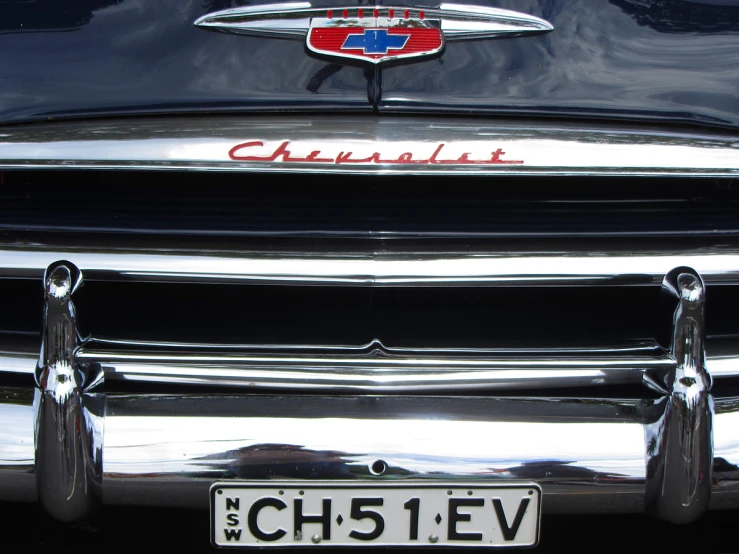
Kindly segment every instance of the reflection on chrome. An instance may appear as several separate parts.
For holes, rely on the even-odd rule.
[[[89,123],[56,123],[8,128],[0,141],[0,168],[97,168],[177,170],[270,171],[305,173],[484,175],[635,175],[732,176],[739,174],[739,153],[736,136],[718,133],[674,132],[614,126],[564,127],[549,123],[511,122],[445,118],[398,117],[394,118],[345,116],[339,120],[329,116],[294,117],[230,117],[226,118],[168,119],[99,122],[95,128]],[[260,146],[248,159],[229,155],[237,145]],[[435,158],[434,151],[441,145],[445,153],[443,160]],[[517,160],[516,164],[498,163],[505,159]]]
[[[405,475],[411,477],[432,477],[442,465],[451,473],[470,476],[488,476],[510,471],[511,467],[547,463],[554,454],[573,468],[584,465],[594,472],[624,479],[644,477],[642,429],[638,424],[628,425],[621,422],[580,423],[546,423],[494,421],[487,422],[471,421],[397,420],[322,418],[318,421],[312,419],[219,417],[190,421],[186,418],[170,419],[166,416],[146,418],[131,416],[110,418],[107,425],[116,442],[108,441],[106,471],[120,477],[145,473],[147,467],[157,466],[159,474],[208,471],[209,459],[222,456],[224,447],[232,453],[231,468],[245,478],[252,469],[249,458],[241,459],[240,452],[248,452],[260,445],[279,444],[300,446],[296,459],[310,452],[332,452],[343,461],[355,466],[359,475],[364,474],[367,460],[384,459],[393,468],[401,467]],[[612,440],[624,446],[620,452],[612,452]],[[151,430],[167,428],[166,434],[152,434]],[[285,468],[286,474],[279,477],[294,477],[294,471]]]
[[[329,398],[252,396],[244,398],[212,397],[208,416],[197,413],[205,399],[166,397],[155,403],[153,399],[122,398],[110,401],[106,421],[106,452],[105,467],[106,499],[124,502],[132,487],[155,503],[164,494],[189,494],[194,506],[206,503],[208,479],[314,478],[339,479],[372,478],[368,464],[380,458],[390,466],[381,478],[439,478],[534,479],[543,484],[545,491],[555,496],[570,485],[580,484],[585,495],[595,486],[623,486],[623,494],[645,479],[643,428],[638,418],[619,415],[630,407],[608,402],[578,415],[578,402],[479,399],[359,397]],[[588,421],[586,412],[600,413],[601,422]],[[156,467],[152,483],[142,476]],[[552,414],[548,422],[535,421],[545,413]],[[185,474],[193,480],[188,484],[181,480]]]
[[[634,344],[599,348],[541,349],[405,349],[380,347],[400,361],[364,359],[361,354],[368,352],[367,346],[246,344],[227,345],[105,340],[93,337],[76,351],[76,359],[87,364],[99,363],[107,380],[135,381],[215,386],[293,389],[297,381],[304,387],[314,390],[387,392],[450,392],[464,390],[534,389],[544,387],[632,384],[648,381],[648,373],[676,366],[672,357],[655,343]],[[739,377],[739,339],[714,338],[707,340],[707,366],[713,380]],[[25,344],[14,336],[3,338],[0,353],[0,373],[33,374],[38,355],[26,351]],[[339,352],[348,357],[336,364],[334,358]],[[266,364],[264,355],[252,356],[255,351],[270,353]],[[311,354],[315,363],[306,364],[304,356]],[[464,353],[474,356],[470,361],[463,358]],[[664,393],[664,385],[657,389]]]
[[[625,251],[593,250],[518,252],[501,252],[493,254],[466,254],[440,252],[431,254],[394,253],[385,251],[368,253],[318,252],[187,251],[174,252],[132,247],[117,247],[104,252],[93,246],[87,248],[37,244],[16,245],[4,244],[0,246],[0,268],[5,276],[16,278],[41,278],[46,268],[59,260],[68,260],[84,270],[86,280],[133,280],[149,282],[225,283],[372,286],[523,286],[660,285],[668,271],[689,263],[707,284],[739,284],[739,248],[720,244],[712,248],[652,249]]]
[[[217,479],[525,479],[540,482],[545,495],[544,509],[549,512],[576,513],[586,511],[644,511],[654,474],[646,461],[655,457],[648,429],[670,419],[667,402],[549,399],[349,396],[181,395],[106,395],[97,400],[107,403],[104,425],[98,424],[100,449],[104,446],[104,501],[109,504],[135,504],[207,507],[209,483]],[[717,507],[739,504],[739,458],[735,426],[739,412],[739,399],[724,399],[716,404],[714,477],[718,488]],[[12,436],[0,434],[0,446],[11,445],[17,454],[17,464],[0,464],[0,483],[9,482],[12,475],[30,498],[34,492],[33,482],[16,479],[33,471],[28,459],[34,430],[30,425],[15,427]],[[30,395],[21,396],[21,404],[9,403],[12,389],[0,389],[0,422],[11,424],[16,416],[30,417]],[[381,476],[371,475],[368,466],[377,459],[386,461],[389,469]],[[683,490],[679,481],[673,481],[665,490]]]
[[[711,496],[711,507],[730,508],[735,508],[734,499],[739,491],[739,432],[739,398],[724,398],[715,400],[716,414],[713,421],[714,455],[713,473],[714,485]]]
[[[692,521],[710,507],[739,506],[739,445],[736,432],[737,398],[721,399],[714,408],[706,362],[704,311],[706,284],[696,269],[679,266],[666,272],[662,286],[676,301],[669,353],[653,343],[553,350],[457,349],[387,349],[378,339],[361,347],[317,346],[305,353],[290,345],[274,352],[269,345],[246,345],[242,351],[217,351],[210,345],[169,344],[163,351],[154,343],[79,339],[72,295],[81,282],[81,272],[71,261],[55,262],[46,270],[43,339],[33,399],[25,389],[0,388],[0,430],[0,457],[0,499],[39,498],[45,509],[57,519],[72,520],[90,513],[98,503],[184,506],[207,506],[209,485],[216,479],[490,479],[535,481],[543,486],[545,511],[566,513],[645,511],[676,524]],[[464,387],[482,376],[494,384],[546,384],[626,378],[626,373],[646,378],[661,395],[660,399],[612,400],[589,398],[497,398],[486,396],[408,396],[402,388],[393,395],[312,395],[222,394],[132,395],[92,392],[104,373],[110,377],[182,380],[229,379],[245,384],[245,375],[266,384],[292,381],[298,391],[311,386],[386,387]],[[379,458],[389,466],[381,475],[373,475],[369,468]],[[728,341],[722,340],[716,355],[726,357]]]
[[[197,353],[188,345],[171,346],[102,341],[100,345],[117,346],[117,350],[96,350],[97,341],[93,339],[77,351],[77,359],[102,366],[108,380],[136,381],[258,388],[317,390],[343,392],[460,392],[466,390],[520,389],[640,383],[646,371],[666,371],[675,363],[656,343],[636,343],[630,346],[553,350],[528,348],[517,350],[452,349],[448,350],[387,348],[378,339],[361,349],[334,346],[309,348],[296,346],[244,345],[242,353],[212,346],[207,351],[203,344]]]
[[[30,389],[6,389],[0,388],[0,492],[0,501],[37,501],[36,482],[34,472],[35,463],[34,440],[34,410],[32,405],[33,393]]]
[[[41,356],[36,373],[37,388],[34,403],[36,415],[35,442],[36,477],[40,503],[55,518],[64,521],[76,520],[90,513],[96,504],[96,486],[101,482],[95,475],[95,446],[92,441],[95,424],[83,402],[83,389],[86,377],[75,358],[75,350],[79,344],[75,310],[71,298],[73,292],[81,283],[81,274],[77,268],[66,261],[49,266],[44,279],[45,304]]]
[[[662,384],[667,394],[662,400],[664,411],[660,419],[647,429],[649,448],[647,499],[647,510],[657,517],[678,523],[694,521],[708,509],[712,484],[713,447],[712,426],[714,407],[710,393],[711,379],[706,369],[704,316],[705,286],[699,275],[693,269],[681,267],[673,270],[665,278],[664,289],[677,299],[677,307],[674,316],[671,352],[676,362],[675,368],[663,374]]]

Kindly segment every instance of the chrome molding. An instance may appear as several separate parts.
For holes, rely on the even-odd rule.
[[[301,388],[326,391],[386,393],[482,391],[638,384],[648,380],[653,373],[664,375],[676,366],[675,360],[655,344],[613,346],[601,349],[584,348],[552,351],[544,349],[492,350],[469,352],[439,349],[419,350],[382,348],[392,352],[392,356],[380,361],[368,357],[366,348],[295,345],[216,345],[149,343],[92,338],[76,351],[77,359],[87,364],[99,364],[107,381],[130,381],[244,388],[295,390],[298,381]],[[706,365],[715,381],[739,377],[739,341],[717,340],[707,340],[708,353]],[[17,345],[17,337],[3,338],[0,354],[0,374],[33,375],[37,360],[36,355]],[[306,357],[315,361],[306,364]]]
[[[640,384],[648,371],[667,372],[676,364],[657,344],[635,345],[631,347],[556,351],[528,349],[506,351],[464,350],[447,351],[435,350],[388,349],[378,341],[359,349],[335,347],[331,349],[286,348],[266,345],[250,347],[258,352],[245,352],[249,347],[243,346],[240,354],[217,347],[203,348],[199,352],[189,344],[177,348],[149,345],[118,343],[118,350],[101,350],[100,346],[115,345],[115,341],[91,341],[77,351],[77,360],[103,367],[106,380],[132,381],[238,387],[336,392],[407,393],[418,392],[448,392],[524,389],[627,384]]]
[[[68,260],[84,269],[86,280],[209,283],[235,283],[346,286],[578,286],[601,285],[635,286],[660,285],[665,275],[675,267],[691,265],[707,284],[739,284],[739,248],[732,246],[701,247],[677,249],[636,248],[629,251],[601,249],[542,249],[532,252],[519,251],[491,253],[434,252],[430,253],[392,252],[321,252],[205,250],[135,248],[130,245],[100,247],[79,244],[74,247],[52,244],[0,244],[0,272],[7,278],[40,279],[48,265],[59,260]]]
[[[102,121],[94,125],[70,122],[5,127],[0,138],[0,169],[54,168],[247,171],[312,173],[462,175],[596,175],[629,176],[667,175],[717,177],[739,175],[739,139],[736,135],[688,131],[680,132],[611,126],[565,126],[479,119],[360,116],[344,116],[339,119],[325,116],[251,117]]]
[[[497,349],[389,348],[377,341],[360,347],[336,345],[218,344],[172,343],[110,340],[92,336],[75,350],[75,361],[89,367],[100,367],[106,381],[131,381],[190,384],[238,388],[295,390],[297,386],[321,391],[387,393],[480,391],[630,384],[640,384],[647,372],[667,372],[675,363],[660,346],[651,342],[636,342],[602,347],[545,349],[541,348]],[[38,357],[31,351],[35,342],[33,337],[4,336],[0,333],[0,374],[32,375]],[[739,356],[739,343],[735,349]]]
[[[441,18],[441,25],[445,39],[449,41],[466,40],[474,40],[522,35],[554,31],[553,25],[546,20],[518,12],[485,6],[447,3],[440,5],[438,9],[426,10],[427,15]]]
[[[706,344],[706,355],[707,359],[706,364],[708,371],[713,379],[720,379],[724,377],[732,377],[739,376],[739,344],[736,338],[732,337],[728,338],[723,337],[707,339]]]
[[[325,16],[326,9],[313,8],[309,2],[287,2],[252,6],[245,6],[209,13],[199,18],[194,22],[195,26],[224,32],[280,38],[304,39],[310,26],[310,19],[314,17]]]

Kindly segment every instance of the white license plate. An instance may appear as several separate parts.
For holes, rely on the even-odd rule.
[[[215,483],[211,488],[211,540],[218,547],[284,546],[449,546],[532,547],[538,542],[541,498],[541,489],[534,483],[499,484],[418,482],[412,483],[294,482],[245,482]]]

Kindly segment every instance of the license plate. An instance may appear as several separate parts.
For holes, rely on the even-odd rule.
[[[541,499],[541,490],[536,483],[520,482],[510,484],[450,483],[382,483],[360,484],[353,482],[243,482],[215,483],[211,488],[211,541],[217,547],[314,546],[448,546],[531,547],[538,543]]]

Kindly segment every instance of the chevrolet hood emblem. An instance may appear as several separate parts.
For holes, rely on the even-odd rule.
[[[268,37],[305,40],[307,48],[316,54],[340,58],[359,60],[375,64],[388,61],[430,56],[443,51],[446,41],[474,40],[517,36],[551,31],[554,27],[544,19],[512,11],[486,7],[444,3],[437,8],[417,8],[382,6],[314,8],[307,1],[235,8],[207,14],[194,22],[196,26],[218,31]]]

